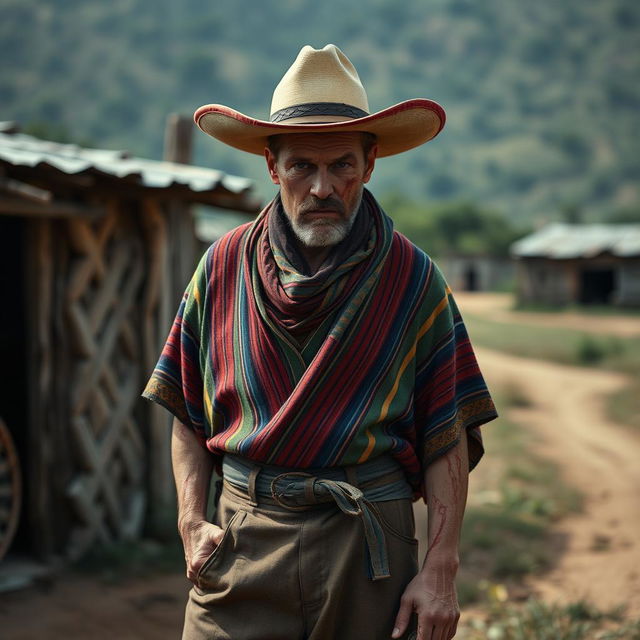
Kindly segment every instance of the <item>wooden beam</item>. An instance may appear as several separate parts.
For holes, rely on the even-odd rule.
[[[74,203],[67,203],[59,201],[54,201],[50,203],[39,203],[11,197],[0,197],[0,215],[28,216],[33,216],[49,218],[75,218],[98,219],[105,214],[105,210],[100,207],[79,205]]]
[[[134,303],[143,274],[141,260],[137,259],[132,262],[130,274],[120,294],[119,303],[115,308],[105,328],[95,356],[91,361],[78,366],[78,372],[75,386],[72,392],[72,415],[79,415],[85,411],[92,387],[98,383],[106,363],[110,357],[119,334],[120,325],[127,316]]]
[[[73,507],[77,517],[89,528],[94,537],[97,536],[102,543],[109,544],[112,540],[112,536],[106,526],[104,519],[104,508],[100,501],[95,500],[93,486],[94,480],[92,475],[78,475],[68,488],[67,495]]]
[[[194,127],[193,118],[174,113],[168,116],[165,130],[164,151],[164,160],[177,163],[190,164],[192,155],[192,137]]]
[[[101,327],[102,327],[108,312],[113,306],[118,304],[119,298],[118,291],[123,285],[123,281],[127,276],[126,271],[129,266],[129,257],[130,248],[122,242],[118,242],[115,247],[114,253],[106,272],[106,276],[103,281],[100,289],[88,310],[88,317],[91,330],[93,334],[98,334]]]
[[[53,199],[53,194],[52,192],[30,184],[12,178],[0,177],[0,189],[18,197],[22,198],[42,204],[49,204]]]
[[[224,192],[213,190],[213,191],[194,193],[186,198],[190,201],[205,204],[219,208],[248,213],[256,214],[262,209],[262,203],[256,198],[246,194],[233,194],[225,190]]]
[[[6,175],[10,177],[25,181],[45,189],[49,189],[56,193],[62,188],[67,191],[74,187],[86,190],[96,185],[96,177],[87,173],[75,174],[70,174],[51,166],[41,165],[36,168],[26,166],[2,165],[6,170]]]
[[[175,308],[168,291],[172,284],[169,275],[169,249],[170,235],[167,223],[167,215],[155,199],[148,198],[144,200],[143,219],[148,261],[146,283],[143,298],[143,362],[144,384],[153,370],[170,327]],[[149,528],[157,534],[167,534],[166,515],[175,504],[175,492],[172,480],[170,453],[171,420],[168,412],[156,403],[145,403],[149,428],[149,437],[148,456],[149,464],[147,485],[149,498],[150,523]]]
[[[113,203],[109,203],[108,214],[101,223],[100,229],[96,232],[90,224],[85,221],[69,221],[68,226],[69,235],[73,249],[83,255],[73,268],[67,290],[67,298],[70,302],[81,298],[93,277],[101,281],[106,272],[103,256],[105,245],[117,222],[117,208]]]
[[[144,521],[144,517],[146,509],[146,493],[140,489],[132,493],[129,509],[129,518],[121,523],[121,537],[125,540],[130,540],[139,537]]]
[[[66,309],[67,319],[70,325],[70,337],[75,353],[85,358],[91,358],[95,353],[96,347],[92,331],[83,308],[77,300],[69,303]]]
[[[55,311],[54,293],[56,267],[54,257],[55,253],[54,226],[51,221],[43,219],[32,219],[27,222],[26,262],[25,287],[30,293],[28,298],[29,310],[22,310],[27,320],[27,338],[28,405],[26,409],[27,456],[25,462],[25,474],[29,481],[29,490],[25,506],[29,530],[37,533],[30,538],[36,557],[47,560],[55,553],[54,526],[51,514],[54,510],[55,490],[50,478],[58,462],[55,457],[56,443],[51,428],[60,417],[54,397],[54,370],[55,364],[53,331]]]

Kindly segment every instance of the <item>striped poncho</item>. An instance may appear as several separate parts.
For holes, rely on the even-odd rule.
[[[269,220],[275,215],[273,202],[254,222],[237,228],[212,245],[202,258],[188,286],[163,351],[143,396],[163,405],[192,430],[214,455],[232,453],[263,463],[303,469],[358,464],[382,454],[391,454],[403,467],[417,495],[422,492],[422,474],[427,465],[457,442],[465,430],[469,437],[470,467],[475,466],[482,454],[479,426],[497,415],[451,292],[433,261],[393,228],[392,221],[365,189],[360,215],[372,220],[364,244],[319,279],[299,272],[269,237]]]

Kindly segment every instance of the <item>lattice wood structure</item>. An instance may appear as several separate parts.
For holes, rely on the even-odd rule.
[[[164,188],[150,187],[142,179],[123,178],[89,167],[80,174],[71,174],[43,163],[34,168],[0,162],[0,252],[4,243],[20,243],[24,260],[15,270],[26,292],[21,308],[11,310],[26,327],[22,341],[27,364],[21,393],[0,397],[0,413],[10,428],[24,415],[24,424],[14,428],[26,483],[22,522],[16,542],[24,533],[29,539],[26,548],[40,558],[78,557],[95,544],[136,537],[142,529],[158,529],[172,510],[174,492],[169,457],[170,417],[164,410],[139,398],[142,387],[158,356],[182,293],[198,258],[189,204],[197,200],[247,211],[256,209],[244,190],[235,194],[221,184],[205,192],[173,183]],[[19,359],[19,347],[3,347]]]

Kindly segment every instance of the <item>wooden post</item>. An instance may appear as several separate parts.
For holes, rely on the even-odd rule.
[[[29,403],[27,410],[28,454],[25,463],[25,471],[30,481],[27,510],[29,531],[37,532],[30,541],[37,557],[43,560],[49,559],[54,551],[54,535],[51,516],[52,487],[48,477],[53,468],[55,445],[52,441],[52,425],[58,417],[52,396],[54,391],[52,384],[55,363],[52,343],[54,274],[55,268],[51,222],[47,220],[29,221],[28,232],[27,290],[31,292],[29,299],[30,309],[26,315],[28,323]]]
[[[185,164],[190,164],[192,155],[192,145],[193,121],[190,117],[178,114],[171,114],[167,119],[165,133],[163,158],[167,161]]]
[[[170,289],[169,246],[169,231],[164,211],[155,200],[149,198],[143,202],[143,220],[148,259],[147,276],[143,300],[143,385],[154,368],[160,354],[177,308]],[[149,467],[148,480],[149,512],[148,531],[160,538],[167,536],[175,530],[175,494],[170,457],[171,415],[163,408],[155,403],[147,403],[149,426]]]

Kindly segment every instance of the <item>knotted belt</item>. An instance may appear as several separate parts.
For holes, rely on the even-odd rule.
[[[369,557],[369,571],[371,580],[379,580],[390,576],[385,534],[377,512],[371,503],[412,497],[412,492],[398,463],[388,456],[383,456],[357,466],[315,469],[301,471],[254,463],[236,456],[226,455],[223,460],[223,477],[230,484],[247,492],[253,503],[257,505],[257,498],[270,498],[283,508],[294,511],[307,509],[315,505],[334,502],[342,512],[350,516],[359,517],[362,523]]]

